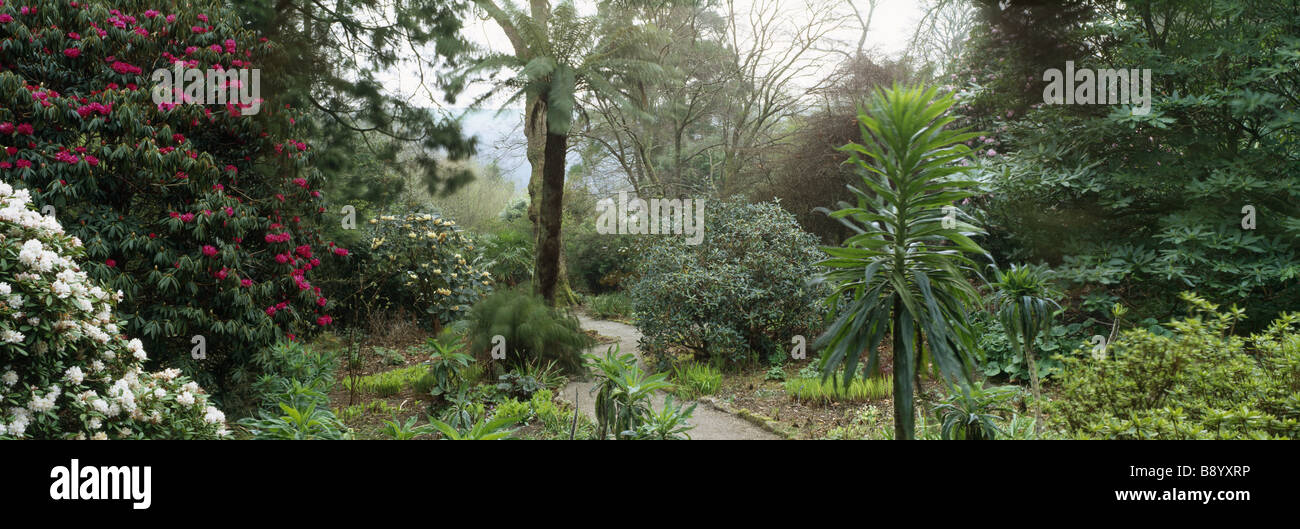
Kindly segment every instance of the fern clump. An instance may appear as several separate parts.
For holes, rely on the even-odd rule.
[[[548,307],[541,297],[522,289],[501,290],[486,297],[472,308],[469,318],[469,337],[473,352],[488,358],[494,347],[500,346],[492,340],[497,336],[504,338],[505,362],[510,365],[519,365],[525,362],[552,362],[571,373],[581,372],[583,364],[580,351],[591,345],[592,340],[582,332],[577,316]]]

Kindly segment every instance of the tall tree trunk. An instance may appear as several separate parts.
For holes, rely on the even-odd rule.
[[[558,154],[559,203],[558,210],[554,213],[553,221],[556,232],[553,244],[559,248],[558,257],[544,257],[543,246],[547,244],[546,237],[547,231],[544,226],[547,221],[543,206],[546,199],[544,190],[546,174],[552,163],[552,155],[549,151],[550,141],[546,123],[547,101],[542,97],[532,97],[527,104],[525,117],[525,133],[527,141],[527,156],[531,169],[528,187],[529,198],[528,217],[533,226],[535,246],[534,273],[534,287],[552,306],[572,304],[576,300],[568,281],[566,261],[559,231],[562,218],[562,200],[565,172],[565,152],[568,148],[566,136]],[[543,268],[554,269],[546,274],[552,278],[549,287],[541,272]],[[544,258],[555,260],[544,262]]]
[[[541,187],[541,203],[539,209],[539,244],[537,250],[536,273],[537,289],[550,306],[555,306],[557,299],[557,285],[560,281],[562,271],[560,265],[563,253],[561,235],[565,170],[565,157],[567,149],[567,135],[548,133],[545,138],[544,163]]]

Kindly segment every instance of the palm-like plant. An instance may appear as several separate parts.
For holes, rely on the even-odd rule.
[[[533,169],[529,185],[530,204],[528,214],[537,229],[537,238],[534,275],[538,292],[553,307],[558,294],[565,305],[574,298],[567,284],[561,241],[562,208],[569,134],[579,93],[594,92],[634,112],[637,108],[617,86],[630,80],[661,75],[663,70],[645,54],[653,31],[647,26],[633,24],[626,16],[581,16],[572,0],[562,0],[552,7],[551,0],[530,0],[528,13],[509,0],[474,0],[474,4],[502,28],[511,44],[514,53],[488,53],[471,62],[449,81],[454,93],[475,76],[505,70],[516,72],[515,76],[496,83],[474,103],[475,107],[504,90],[512,91],[502,107],[522,99],[525,104],[525,134],[527,141],[527,157]],[[602,10],[615,8],[616,1],[603,0],[597,3]]]
[[[832,257],[819,263],[829,269],[824,277],[836,286],[826,303],[836,318],[814,347],[824,348],[823,377],[829,377],[841,367],[845,370],[844,384],[851,383],[865,351],[867,373],[877,372],[879,363],[877,347],[888,332],[893,338],[895,431],[897,439],[915,438],[915,382],[922,347],[928,347],[929,356],[947,378],[968,387],[976,346],[965,317],[965,308],[976,304],[979,296],[964,275],[973,271],[973,263],[964,253],[986,254],[970,237],[982,233],[952,203],[973,195],[974,182],[959,178],[970,169],[956,163],[971,153],[963,143],[978,134],[944,129],[954,118],[942,116],[955,103],[950,96],[936,98],[936,89],[895,87],[877,92],[860,116],[863,144],[850,143],[841,149],[852,154],[849,163],[859,166],[863,189],[848,186],[857,198],[857,207],[845,207],[831,214],[856,232],[839,247],[823,248]]]
[[[600,381],[591,390],[597,393],[595,407],[599,438],[604,439],[610,433],[617,439],[632,438],[642,425],[652,420],[653,410],[651,406],[651,400],[656,391],[672,388],[672,384],[667,381],[667,373],[648,375],[637,366],[635,356],[631,354],[619,354],[618,347],[614,346],[607,351],[604,357],[587,354]]]
[[[1060,307],[1052,298],[1061,296],[1050,284],[1049,271],[1044,267],[1032,265],[1012,265],[1008,270],[995,270],[994,292],[992,302],[1014,353],[1024,357],[1028,366],[1034,396],[1035,434],[1041,433],[1041,395],[1039,377],[1034,352],[1034,344],[1039,335],[1047,331]]]
[[[942,423],[941,438],[947,440],[955,439],[974,440],[990,440],[1007,435],[1005,431],[998,427],[998,422],[1003,421],[1003,415],[1013,411],[1006,403],[1019,393],[1020,388],[1013,385],[985,388],[978,381],[966,391],[955,392],[944,402],[934,407]]]

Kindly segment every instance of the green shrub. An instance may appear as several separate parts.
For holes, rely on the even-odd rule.
[[[541,297],[527,291],[525,287],[498,291],[484,298],[470,310],[468,334],[472,350],[481,358],[487,358],[494,345],[493,336],[501,336],[504,340],[506,355],[505,362],[510,365],[519,366],[526,362],[553,362],[571,374],[582,371],[581,351],[591,343],[591,339],[582,332],[578,319],[574,315],[547,307]]]
[[[398,215],[383,215],[368,222],[366,240],[369,250],[361,267],[364,303],[373,303],[376,310],[411,310],[431,323],[443,324],[463,317],[468,311],[492,286],[491,274],[478,266],[473,241],[451,220],[427,213],[408,212]]]
[[[622,293],[607,293],[591,296],[587,298],[586,306],[588,310],[593,316],[604,319],[617,318],[627,318],[631,316],[633,312],[632,301],[630,297]]]
[[[522,402],[512,398],[509,398],[497,404],[493,411],[493,417],[516,417],[520,423],[525,423],[532,418],[533,414],[530,400]]]
[[[1076,436],[1117,439],[1212,439],[1293,438],[1300,434],[1300,314],[1285,313],[1262,332],[1245,338],[1230,334],[1245,312],[1234,307],[1226,312],[1193,294],[1183,293],[1183,299],[1191,306],[1193,315],[1167,324],[1173,333],[1165,337],[1141,328],[1125,331],[1098,358],[1091,355],[1067,359],[1061,378],[1062,397],[1050,404],[1051,418]]]
[[[548,389],[543,389],[533,393],[529,403],[533,415],[537,417],[548,430],[556,430],[563,429],[567,424],[566,416],[560,408],[553,402],[554,394]]]
[[[685,364],[674,367],[673,378],[676,393],[680,398],[688,400],[716,393],[721,383],[722,373],[718,370],[709,365],[695,362]]]
[[[862,402],[886,398],[892,395],[893,381],[892,375],[875,378],[854,377],[850,385],[844,385],[841,375],[837,374],[824,380],[820,378],[796,378],[787,380],[784,387],[787,394],[797,400],[819,404],[827,404],[835,401],[844,402]]]
[[[693,246],[683,236],[656,237],[641,254],[637,267],[638,277],[627,290],[635,309],[634,322],[643,334],[642,351],[660,354],[680,345],[698,355],[736,362],[750,361],[785,352],[784,348],[794,335],[815,336],[822,315],[819,301],[825,297],[825,290],[807,281],[819,272],[814,265],[821,257],[816,238],[800,229],[794,217],[774,203],[709,202],[706,206],[703,242]]]
[[[625,234],[603,234],[596,231],[594,220],[588,221],[572,228],[564,235],[564,240],[568,271],[572,284],[594,294],[618,290],[626,280],[633,276],[635,271],[637,249],[636,236]]]
[[[57,439],[61,438],[170,439],[216,438],[226,434],[224,413],[211,405],[200,387],[173,368],[154,373],[142,370],[148,355],[140,339],[126,339],[113,310],[123,293],[111,293],[89,277],[76,261],[84,254],[79,240],[64,233],[62,226],[51,216],[44,216],[31,209],[30,194],[0,181],[0,404],[0,439]]]

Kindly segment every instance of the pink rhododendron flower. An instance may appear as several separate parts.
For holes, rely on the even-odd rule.
[[[217,252],[216,248],[210,245],[204,245],[202,248],[202,252],[205,256],[212,257],[216,256]]]
[[[64,55],[70,58],[74,58],[79,57],[81,50],[77,48],[68,48],[62,51]]]

